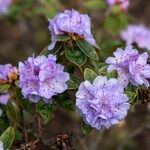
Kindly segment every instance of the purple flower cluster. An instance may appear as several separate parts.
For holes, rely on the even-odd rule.
[[[4,65],[0,65],[0,84],[11,83],[12,83],[12,81],[17,79],[18,75],[18,71],[16,67],[15,67],[10,64],[6,64]],[[0,103],[6,105],[8,101],[10,98],[8,91],[4,91],[6,92],[0,93]]]
[[[108,80],[107,77],[103,76],[100,76],[96,77],[92,84],[88,81],[86,81],[82,82],[76,94],[76,105],[78,114],[83,117],[84,121],[91,126],[98,129],[104,128],[108,128],[112,125],[118,123],[118,122],[126,117],[128,109],[129,109],[130,105],[128,102],[128,98],[126,94],[124,94],[124,87],[120,84],[119,80],[112,78]]]
[[[56,63],[56,57],[52,55],[50,55],[47,57],[43,55],[41,56],[37,56],[36,58],[32,57],[29,57],[24,63],[20,62],[19,65],[19,70],[20,76],[19,80],[20,82],[20,86],[22,90],[22,94],[23,94],[25,98],[29,98],[29,100],[33,102],[37,102],[42,98],[46,103],[51,101],[52,96],[56,95],[63,92],[67,89],[67,85],[66,83],[69,79],[70,78],[68,73],[64,72],[64,66],[61,65]]]
[[[12,0],[0,0],[0,14],[6,14],[7,12],[8,6],[10,5],[11,1]]]
[[[62,13],[58,13],[53,19],[49,19],[49,28],[51,32],[51,41],[52,41],[48,48],[49,50],[53,49],[57,41],[56,36],[56,35],[63,34],[69,34],[67,33],[73,34],[77,34],[77,35],[82,37],[86,40],[93,45],[96,45],[95,40],[92,35],[91,32],[91,21],[88,15],[84,14],[80,14],[80,13],[74,10],[66,10]]]
[[[143,85],[143,84],[148,87],[149,87],[149,81],[146,79],[150,78],[150,65],[148,64],[147,63],[148,55],[146,52],[141,54],[140,55],[136,49],[134,49],[131,45],[127,45],[129,46],[126,46],[125,50],[119,48],[113,53],[114,55],[114,57],[110,57],[106,59],[106,63],[109,64],[108,71],[109,72],[116,69],[118,71],[120,82],[121,80],[125,87],[128,83],[130,81],[133,85],[137,86],[139,85]]]
[[[0,65],[0,83],[11,82],[11,80],[15,79],[16,77],[17,79],[18,72],[17,68],[13,66],[10,64],[6,64],[4,65]]]
[[[126,41],[127,44],[131,44],[135,43],[139,46],[138,47],[142,48],[146,48],[146,49],[150,50],[150,29],[146,28],[145,26],[141,24],[142,25],[130,25],[125,29],[120,33],[122,34],[120,34],[122,39],[125,41]]]
[[[105,1],[109,4],[107,5],[116,5],[116,4],[120,6],[121,10],[126,11],[128,9],[129,5],[129,0],[107,0]]]

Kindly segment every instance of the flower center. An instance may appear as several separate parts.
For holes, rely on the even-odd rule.
[[[34,66],[34,75],[37,76],[39,75],[40,68],[38,66]]]

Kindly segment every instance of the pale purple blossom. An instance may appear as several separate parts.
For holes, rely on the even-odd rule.
[[[99,129],[104,128],[108,128],[112,125],[119,123],[119,121],[125,118],[127,114],[128,108],[129,110],[130,105],[128,102],[128,98],[126,94],[124,94],[124,88],[120,83],[118,79],[112,78],[108,80],[107,77],[103,76],[99,76],[94,79],[93,83],[88,82],[90,81],[85,81],[81,83],[78,90],[76,94],[76,103],[77,111],[86,123],[95,128]]]
[[[92,34],[91,33],[91,21],[88,15],[86,14],[81,14],[78,12],[74,10],[66,10],[62,13],[58,13],[53,19],[49,19],[49,29],[51,32],[51,44],[50,44],[48,49],[50,50],[53,49],[57,41],[56,36],[56,35],[63,34],[71,33],[72,34],[76,34],[80,36],[83,36],[84,39],[93,45],[96,46],[95,39],[94,39]]]
[[[18,74],[18,71],[16,67],[12,66],[12,64],[7,64],[3,65],[0,65],[0,81],[4,80],[8,80],[9,75],[13,73]]]
[[[110,5],[119,5],[121,9],[121,10],[126,11],[128,9],[129,5],[129,0],[106,0],[107,4]]]
[[[149,50],[150,50],[150,29],[149,29],[143,25],[141,24],[139,25],[130,25],[125,29],[122,31],[120,35],[123,40],[128,44],[132,44],[135,43],[137,44],[139,48],[145,48]]]
[[[119,78],[119,79],[126,87],[129,82],[130,81],[133,85],[137,86],[139,85],[143,85],[143,84],[148,87],[149,85],[148,79],[150,78],[150,65],[148,64],[147,63],[148,55],[145,51],[145,53],[139,54],[137,50],[135,49],[130,45],[126,46],[125,50],[119,48],[113,53],[114,55],[114,57],[110,57],[106,59],[106,63],[109,64],[107,71],[110,72],[114,70],[118,70]]]
[[[6,91],[7,92],[0,93],[0,103],[6,105],[7,104],[9,99],[10,99],[10,96],[8,92]]]
[[[15,73],[17,76],[18,72],[17,68],[13,66],[10,64],[6,64],[4,65],[0,65],[0,84],[2,84],[10,82],[10,81],[13,79],[9,77],[14,77],[10,75],[13,73]],[[8,91],[7,91],[0,93],[0,103],[6,105],[7,104],[9,99],[10,99],[10,95],[9,95]]]
[[[4,150],[3,143],[4,142],[0,141],[0,150]]]
[[[112,5],[116,4],[116,0],[106,0],[106,1],[108,5]]]
[[[63,92],[68,88],[66,83],[69,79],[69,74],[65,72],[64,71],[64,66],[61,65],[56,63],[56,57],[52,55],[50,55],[47,57],[43,55],[41,56],[33,57],[29,57],[26,61],[22,63],[21,61],[19,64],[19,70],[20,76],[19,80],[20,84],[20,87],[25,98],[27,98],[31,101],[34,102],[38,102],[41,98],[46,102],[51,102],[52,95],[53,96]]]
[[[0,0],[0,14],[6,14],[9,6],[11,2],[11,0]]]

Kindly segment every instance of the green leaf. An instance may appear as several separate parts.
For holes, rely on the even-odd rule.
[[[107,67],[109,66],[105,65],[101,67],[98,72],[99,75],[106,75],[107,73]]]
[[[52,119],[53,115],[53,104],[47,104],[42,101],[39,101],[36,105],[36,111],[40,116],[44,124],[46,124]]]
[[[89,125],[88,125],[84,122],[82,122],[82,130],[84,134],[85,135],[89,134],[92,130],[93,128]]]
[[[126,86],[125,91],[136,93],[136,89],[138,89],[130,83],[129,83],[127,87]]]
[[[70,98],[69,99],[69,95],[66,93],[62,93],[64,94],[61,94],[57,96],[53,97],[55,103],[62,108],[70,111],[74,111],[74,105]]]
[[[6,130],[9,126],[9,121],[5,113],[6,112],[3,112],[1,117],[0,118],[0,136],[2,134],[4,130]]]
[[[71,38],[70,37],[66,35],[60,35],[62,34],[56,36],[57,40],[57,41],[62,42],[67,41]]]
[[[104,9],[106,7],[106,3],[104,1],[100,0],[89,0],[85,2],[84,5],[86,8],[92,9],[96,9],[96,8],[100,9]]]
[[[24,98],[24,97],[21,92],[21,89],[20,88],[16,88],[16,97],[17,95],[16,100],[19,105],[20,108],[20,106],[24,109],[28,109],[26,110],[31,111],[32,107],[32,103],[29,103],[31,102],[25,99]]]
[[[100,68],[106,66],[106,64],[107,63],[101,62],[99,63],[98,64],[98,65]]]
[[[71,79],[67,82],[68,87],[68,91],[69,90],[77,89],[78,88],[78,84],[74,81]]]
[[[0,87],[0,93],[7,91],[10,87],[10,84],[1,84]]]
[[[107,76],[110,80],[110,78],[117,78],[118,76],[117,70],[114,70],[112,71],[108,73],[107,72]]]
[[[84,39],[80,39],[76,41],[77,44],[81,51],[86,54],[89,58],[97,60],[99,59],[98,56],[97,52],[95,50],[92,45],[85,40]]]
[[[19,86],[19,80],[17,80],[16,82],[15,80],[15,84],[18,88]]]
[[[132,102],[133,102],[136,97],[136,94],[133,92],[125,91],[125,95],[126,93],[129,99],[130,104]]]
[[[92,82],[97,76],[97,75],[92,69],[86,68],[84,71],[84,79],[89,81]]]
[[[77,47],[74,48],[70,47],[65,47],[65,54],[68,60],[72,62],[77,65],[81,66],[85,64],[84,63],[86,62],[86,57],[82,51],[79,51],[81,50]]]
[[[14,128],[10,127],[8,127],[3,133],[0,137],[0,141],[2,141],[4,146],[4,148],[5,150],[9,148],[10,148],[10,147],[14,140],[15,135],[15,131]]]
[[[13,126],[16,126],[19,120],[20,112],[19,114],[19,109],[14,102],[9,102],[6,106],[6,111],[7,115]]]

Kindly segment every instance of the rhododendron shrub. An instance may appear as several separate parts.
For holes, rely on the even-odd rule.
[[[123,19],[119,17],[120,20],[111,28],[111,24],[114,20],[109,16],[117,15],[118,10],[110,9],[105,20],[104,26],[110,36],[113,34],[113,38],[114,38],[117,33],[121,35],[121,39],[125,41],[126,43],[115,41],[116,39],[112,39],[115,46],[113,56],[109,56],[105,59],[101,59],[102,55],[104,55],[108,42],[102,42],[102,48],[97,43],[92,30],[92,23],[89,15],[88,15],[72,9],[57,13],[54,17],[48,19],[48,25],[49,33],[51,37],[45,48],[38,54],[29,56],[25,60],[21,60],[16,67],[11,64],[0,64],[0,117],[7,118],[8,126],[2,133],[0,137],[0,150],[9,149],[14,141],[18,132],[20,132],[27,136],[29,131],[26,130],[24,119],[27,112],[33,114],[30,116],[37,118],[37,125],[39,129],[38,133],[32,133],[35,140],[31,145],[42,140],[44,131],[42,130],[49,122],[50,124],[53,117],[57,117],[55,110],[59,108],[66,109],[73,112],[71,115],[76,114],[77,118],[82,120],[82,131],[86,134],[95,129],[99,131],[104,129],[106,130],[119,123],[127,116],[131,106],[132,105],[139,101],[139,89],[149,89],[150,73],[150,65],[148,62],[149,53],[144,50],[149,49],[150,39],[150,31],[143,25],[138,26],[134,25],[129,25],[126,30],[120,30],[120,27],[117,23]],[[127,10],[129,4],[128,0],[121,1],[107,0],[108,5],[118,5],[123,10]],[[0,0],[0,11],[6,12],[5,3]],[[120,10],[118,15],[125,13]],[[137,50],[140,48],[145,48],[141,51]],[[136,47],[131,44],[137,44]],[[26,147],[27,141],[24,141]],[[60,135],[58,138],[61,139]]]

